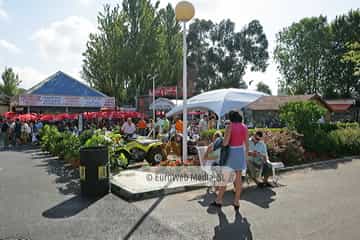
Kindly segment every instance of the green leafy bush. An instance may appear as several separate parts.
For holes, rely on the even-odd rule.
[[[212,141],[212,138],[216,131],[219,131],[216,129],[209,129],[211,130],[204,131],[200,133],[201,140]],[[269,131],[274,133],[276,132],[280,132],[284,130],[285,129],[279,128],[258,128],[254,129],[249,129],[249,136],[253,134],[257,131]],[[226,129],[220,129],[223,135],[225,130]]]
[[[337,122],[336,125],[338,129],[343,128],[359,128],[359,123],[356,122],[350,123]]]
[[[92,136],[90,139],[88,139],[84,145],[84,147],[94,147],[105,146],[109,146],[113,143],[112,142],[111,138],[107,136],[101,131],[96,131]]]
[[[41,147],[43,151],[46,151],[54,155],[56,155],[57,152],[59,152],[59,148],[58,143],[62,138],[61,134],[55,126],[53,126],[45,125],[41,130],[40,134],[41,136]]]
[[[64,154],[64,159],[69,162],[72,160],[79,160],[80,158],[80,148],[81,146],[79,137],[76,136],[76,135],[69,133],[71,134],[66,133],[63,138],[63,143],[64,149],[63,156]]]
[[[216,129],[210,129],[206,131],[202,131],[200,134],[200,136],[201,140],[208,141],[208,142],[212,141],[212,138],[216,131],[219,131]],[[220,130],[222,133],[223,135],[225,130],[224,129],[220,129]]]
[[[359,124],[355,122],[353,123],[348,123],[339,122],[335,123],[332,123],[314,124],[314,129],[317,128],[319,128],[327,133],[340,129],[349,128],[359,128]]]
[[[298,133],[305,134],[313,132],[314,128],[317,126],[317,122],[326,112],[325,108],[321,107],[317,103],[310,101],[301,101],[299,102],[291,102],[284,105],[280,107],[280,118],[283,123],[285,123],[288,128],[292,130],[296,130]]]
[[[334,131],[329,134],[329,144],[331,144],[331,147],[329,151],[333,152],[334,153],[339,156],[352,155],[359,155],[360,153],[360,128],[345,128],[343,129],[339,129]]]
[[[81,145],[84,145],[88,139],[89,139],[93,136],[94,132],[94,130],[90,129],[84,131],[80,134],[79,138]]]

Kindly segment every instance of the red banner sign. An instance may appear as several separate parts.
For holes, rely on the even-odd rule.
[[[175,86],[171,86],[167,87],[163,87],[157,88],[155,90],[155,95],[156,97],[160,97],[171,96],[176,97],[177,93],[177,87]],[[150,91],[149,89],[149,95],[152,96],[153,94],[152,88]]]

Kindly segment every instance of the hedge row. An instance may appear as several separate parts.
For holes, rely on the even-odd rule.
[[[343,124],[321,124],[313,131],[302,135],[284,128],[268,129],[249,129],[249,135],[252,135],[255,131],[262,130],[264,134],[264,140],[268,148],[269,157],[271,161],[280,161],[284,162],[286,166],[294,165],[324,159],[328,159],[336,157],[355,155],[360,155],[360,129],[357,124],[341,123]],[[201,133],[201,138],[206,141],[210,142],[212,137],[216,130],[211,130]],[[223,132],[225,130],[219,130]]]
[[[282,128],[258,128],[254,129],[249,129],[249,135],[253,135],[256,131],[264,131],[268,132],[269,131],[274,133],[284,131],[284,129]],[[212,129],[205,131],[201,132],[200,136],[202,140],[204,140],[211,141],[212,137],[215,133],[215,132],[219,130],[216,129]],[[221,129],[218,131],[221,131],[223,135],[224,133],[225,129]]]

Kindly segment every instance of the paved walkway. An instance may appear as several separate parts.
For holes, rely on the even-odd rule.
[[[205,189],[131,203],[122,200],[115,196],[109,195],[95,202],[85,201],[76,196],[78,189],[77,173],[65,167],[55,159],[40,154],[38,150],[30,149],[20,151],[0,152],[0,239],[12,237],[35,239],[175,239],[327,239],[359,239],[360,233],[359,223],[360,215],[360,160],[354,160],[350,163],[327,166],[320,169],[309,169],[287,174],[279,181],[286,186],[277,188],[260,190],[252,187],[247,188],[242,195],[240,214],[236,214],[230,205],[233,194],[229,191],[226,195],[225,207],[220,211],[207,207],[214,196],[207,194]]]

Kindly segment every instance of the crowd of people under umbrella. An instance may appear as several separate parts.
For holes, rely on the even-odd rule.
[[[155,122],[150,118],[143,114],[136,112],[106,111],[100,112],[88,112],[82,113],[82,117],[83,121],[82,130],[91,129],[96,129],[119,130],[124,134],[137,134],[143,136],[151,135],[157,137],[161,134],[174,134],[183,132],[183,124],[181,116],[169,119],[161,115],[157,117]],[[7,112],[0,117],[0,147],[9,147],[38,142],[38,136],[41,129],[45,124],[55,125],[60,132],[65,131],[70,131],[77,135],[80,134],[79,125],[79,114],[75,113],[71,114],[66,113],[54,114],[38,114],[32,113],[22,114],[18,114],[11,112]],[[190,136],[198,135],[203,131],[216,128],[217,121],[215,116],[210,116],[203,114],[200,120],[199,115],[193,115],[192,120],[189,121],[188,130]]]

